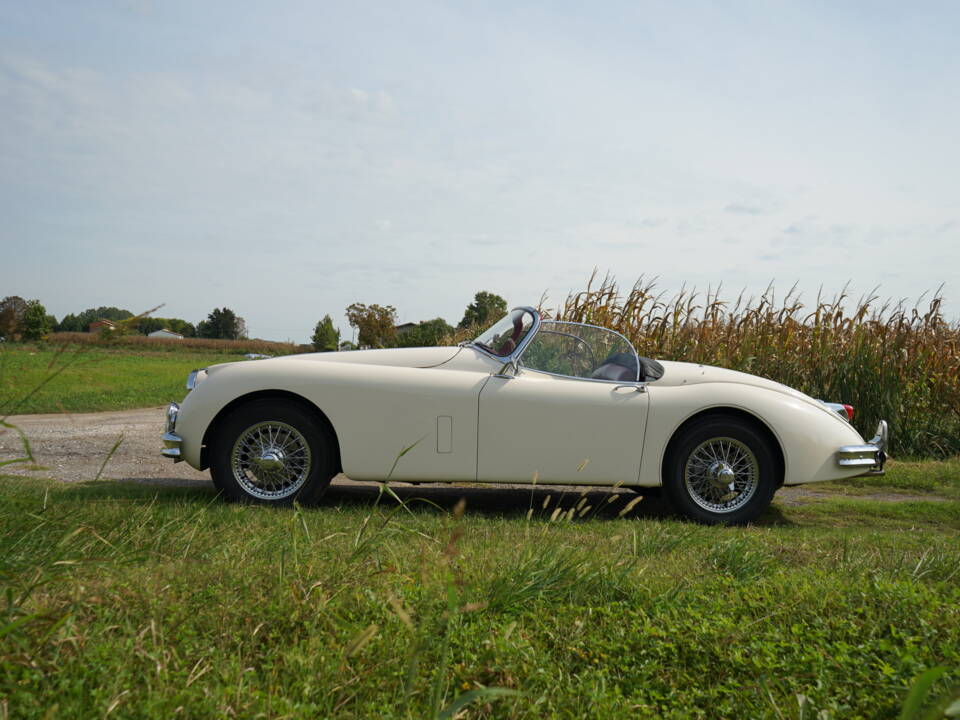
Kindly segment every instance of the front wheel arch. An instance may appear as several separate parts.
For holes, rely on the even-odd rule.
[[[779,440],[767,424],[754,415],[740,408],[726,407],[713,407],[694,414],[686,419],[680,426],[675,429],[662,455],[660,477],[662,486],[668,469],[668,465],[672,451],[691,425],[707,417],[714,416],[736,417],[741,420],[750,424],[765,437],[772,451],[777,468],[777,481],[778,487],[782,487],[785,475],[785,459],[783,449]]]
[[[340,453],[340,443],[335,429],[326,414],[311,401],[298,394],[281,390],[263,390],[249,393],[236,398],[223,407],[212,420],[204,433],[201,450],[200,465],[200,471],[209,468],[207,453],[210,446],[222,421],[241,406],[254,401],[266,399],[293,402],[315,417],[320,424],[324,427],[333,443],[336,456],[335,460],[337,472],[342,472],[342,463]]]

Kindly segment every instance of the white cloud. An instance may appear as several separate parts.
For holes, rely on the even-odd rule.
[[[233,305],[258,335],[302,325],[305,338],[320,315],[359,301],[394,303],[407,319],[458,315],[479,288],[499,292],[515,302],[535,302],[548,286],[556,297],[583,285],[592,267],[615,270],[625,283],[642,273],[661,276],[665,290],[684,283],[761,287],[773,277],[833,288],[856,274],[867,285],[881,278],[895,296],[940,283],[959,260],[955,179],[960,153],[954,139],[960,104],[942,89],[959,51],[945,23],[918,22],[910,36],[888,35],[881,10],[851,26],[843,13],[831,8],[750,9],[742,23],[727,13],[669,5],[641,12],[630,6],[552,8],[418,4],[400,7],[325,4],[281,5],[268,13],[243,6],[156,4],[147,13],[63,7],[40,26],[8,4],[0,13],[10,30],[0,64],[0,242],[28,244],[18,268],[0,267],[0,282],[25,285],[22,295],[41,296],[60,314],[96,303],[144,308],[175,295],[184,315],[195,320],[215,305]],[[892,37],[912,54],[906,65],[886,53]],[[688,32],[707,18],[710,37]],[[297,317],[277,322],[280,302]],[[849,53],[850,37],[864,39],[857,53]],[[817,53],[809,51],[810,31],[818,33]]]

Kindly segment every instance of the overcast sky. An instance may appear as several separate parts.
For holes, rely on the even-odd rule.
[[[306,341],[319,317],[329,312],[349,337],[343,309],[352,302],[395,304],[401,322],[442,316],[455,324],[477,289],[500,293],[512,304],[536,304],[545,291],[553,302],[582,287],[595,266],[630,286],[639,275],[658,276],[663,290],[723,283],[730,293],[798,282],[808,299],[852,281],[852,290],[912,299],[944,282],[948,316],[960,316],[960,8],[956,2],[507,2],[200,2],[0,0],[0,294],[39,298],[54,315],[114,304],[136,312],[166,302],[160,314],[199,321],[215,306],[228,306],[246,318],[251,336]]]

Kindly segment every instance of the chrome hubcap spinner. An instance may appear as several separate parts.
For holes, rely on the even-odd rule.
[[[249,427],[236,439],[231,454],[231,468],[235,479],[247,493],[256,498],[270,500],[282,499],[294,494],[302,487],[308,478],[312,458],[309,445],[305,437],[295,427],[280,421],[265,421]]]
[[[734,438],[718,437],[703,442],[691,452],[684,466],[684,482],[690,498],[701,507],[714,513],[731,513],[746,504],[755,493],[759,484],[759,464],[754,454],[746,444]]]

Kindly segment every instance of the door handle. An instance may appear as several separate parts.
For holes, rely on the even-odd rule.
[[[632,389],[640,393],[645,393],[646,389],[645,385],[641,384],[622,384],[614,387],[613,390],[616,391],[623,388]]]

